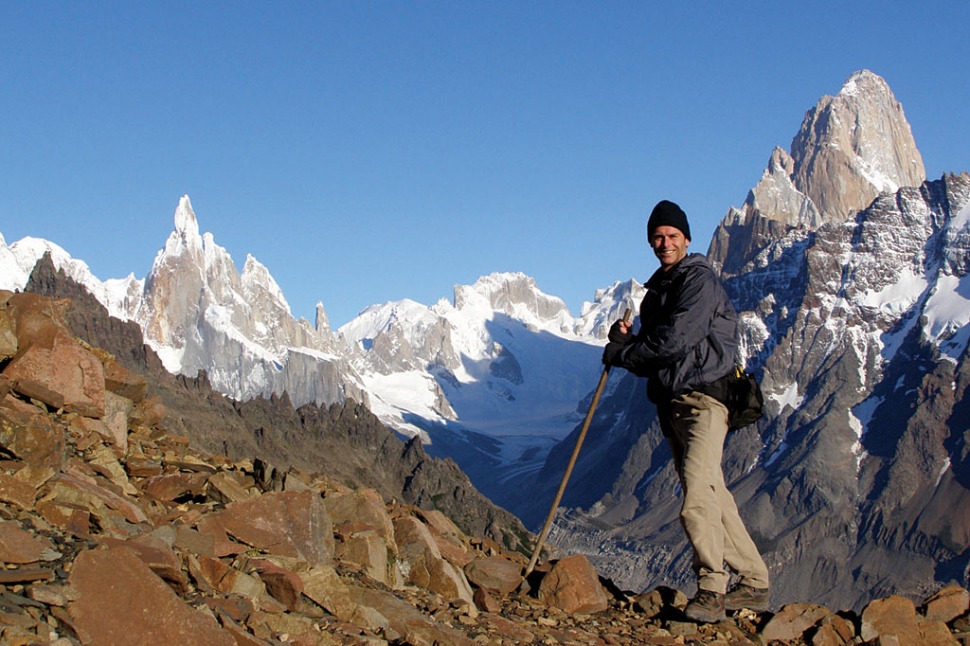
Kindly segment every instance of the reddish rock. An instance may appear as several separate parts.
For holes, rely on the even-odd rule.
[[[221,523],[221,517],[217,514],[210,514],[199,520],[196,526],[198,533],[209,549],[198,554],[208,556],[221,557],[239,554],[246,552],[248,548],[245,544],[231,540]],[[177,541],[182,540],[177,537]]]
[[[11,358],[16,354],[18,347],[17,337],[14,328],[14,322],[6,306],[6,303],[12,293],[4,290],[3,294],[0,294],[0,360],[5,360]]]
[[[123,497],[75,473],[60,473],[51,483],[51,491],[59,501],[76,503],[94,513],[98,513],[98,507],[104,505],[121,513],[128,522],[135,524],[147,522],[148,518],[134,500]]]
[[[176,528],[176,535],[173,543],[173,547],[198,555],[211,557],[215,555],[215,543],[212,536],[207,536],[192,528],[184,525],[178,525]]]
[[[236,539],[249,546],[264,550],[268,553],[302,560],[311,565],[326,565],[332,562],[334,551],[334,542],[332,524],[323,500],[317,492],[311,490],[268,493],[251,500],[231,503],[221,512],[209,515],[209,521],[215,523]]]
[[[167,543],[156,536],[147,534],[127,540],[121,540],[109,537],[105,537],[101,539],[102,544],[112,548],[128,548],[159,577],[174,584],[178,590],[186,589],[188,580],[182,569],[182,563],[178,556]]]
[[[474,589],[473,600],[477,609],[483,612],[492,613],[496,614],[501,612],[502,606],[499,602],[486,591],[480,588]]]
[[[306,571],[300,573],[300,577],[303,582],[303,593],[309,598],[326,610],[343,621],[350,621],[356,609],[356,604],[351,595],[351,591],[341,580],[333,568],[329,565],[313,567]]]
[[[426,620],[418,622],[409,622],[404,638],[406,643],[411,644],[428,645],[447,644],[451,646],[478,646],[478,642],[470,639],[462,633],[452,628]]]
[[[234,637],[236,646],[274,646],[274,644],[267,640],[261,639],[248,632],[246,628],[235,621],[230,617],[221,609],[215,609],[215,613],[224,629]]]
[[[162,474],[163,470],[162,465],[157,462],[142,456],[128,456],[125,465],[126,471],[130,477],[149,478]]]
[[[357,490],[344,493],[330,494],[325,499],[326,508],[334,524],[339,525],[347,523],[352,523],[366,525],[373,527],[379,535],[388,540],[392,549],[397,550],[393,545],[394,533],[394,527],[383,500],[374,489],[362,488]]]
[[[807,630],[832,613],[829,609],[819,605],[804,603],[796,603],[783,606],[769,621],[762,630],[762,636],[766,642],[774,640],[787,641],[801,639]]]
[[[436,625],[414,607],[390,593],[384,591],[353,587],[348,589],[352,601],[356,606],[351,620],[355,623],[371,630],[384,629],[388,628],[403,638],[403,643],[416,644],[447,644],[451,646],[475,646],[476,642],[471,641],[461,633],[442,625]]]
[[[74,623],[91,638],[84,643],[118,646],[139,646],[145,644],[178,644],[182,646],[235,646],[236,642],[211,616],[194,609],[185,603],[139,559],[129,549],[97,549],[83,552],[76,557],[69,581],[80,594],[80,599],[69,604],[68,611]]]
[[[143,492],[159,500],[171,501],[188,496],[192,498],[201,494],[208,478],[207,474],[199,473],[193,473],[180,472],[169,474],[161,475],[148,478],[143,485]]]
[[[116,485],[121,492],[127,496],[137,496],[137,491],[128,479],[127,473],[118,459],[117,452],[121,450],[117,447],[112,447],[103,443],[99,443],[87,451],[88,466],[96,473],[106,478]]]
[[[394,520],[395,541],[398,545],[399,553],[398,558],[407,572],[406,579],[408,583],[419,586],[440,594],[450,600],[462,600],[473,605],[473,593],[464,573],[442,557],[435,540],[427,526],[417,518],[410,516],[403,516]]]
[[[646,617],[651,618],[657,616],[663,609],[664,605],[664,601],[662,593],[658,588],[636,596],[634,602],[636,606]]]
[[[24,483],[28,484],[36,490],[40,489],[44,485],[56,475],[55,471],[49,467],[25,464],[13,474],[14,478]]]
[[[394,519],[393,523],[394,539],[401,553],[407,552],[417,554],[426,550],[430,550],[435,554],[440,556],[440,552],[428,527],[419,519],[410,515],[403,515]]]
[[[196,566],[190,570],[197,583],[202,587],[210,591],[219,591],[221,588],[221,581],[229,572],[231,567],[217,558],[207,557],[199,557],[192,560]]]
[[[476,559],[476,554],[465,545],[449,538],[437,535],[433,536],[443,558],[458,567],[463,568]]]
[[[920,646],[959,646],[959,643],[949,629],[946,624],[940,621],[934,621],[918,618],[918,630],[919,632],[917,644]]]
[[[106,390],[105,395],[105,411],[103,416],[104,430],[104,435],[110,442],[121,450],[122,456],[127,452],[128,442],[129,419],[134,407],[131,400]]]
[[[17,393],[40,400],[52,408],[78,413],[85,416],[99,418],[104,415],[104,370],[99,359],[79,344],[63,322],[63,316],[70,304],[68,299],[52,300],[32,294],[23,293],[12,296],[8,302],[15,324],[18,341],[18,351],[2,373],[15,383]]]
[[[32,344],[50,345],[54,336],[60,333],[69,333],[63,320],[71,305],[70,298],[54,299],[27,292],[8,294],[4,303],[13,323],[13,327],[21,350]]]
[[[18,479],[4,473],[0,473],[0,501],[12,504],[23,510],[32,509],[34,504],[36,493],[35,488],[31,485]]]
[[[136,425],[147,427],[152,427],[158,424],[164,419],[167,414],[166,408],[158,395],[152,395],[137,403],[130,420],[133,427]]]
[[[219,597],[206,597],[205,602],[211,609],[221,611],[227,615],[235,622],[245,622],[246,620],[255,609],[255,607],[250,599],[237,595],[229,595],[225,598]]]
[[[106,390],[127,399],[136,404],[144,400],[147,395],[147,379],[122,367],[115,359],[110,357],[103,361],[103,368]]]
[[[538,598],[549,606],[558,608],[570,614],[590,614],[606,610],[609,605],[609,600],[594,568],[583,555],[573,555],[560,560],[553,565],[551,571],[543,577],[538,592]]]
[[[924,602],[921,613],[929,620],[947,623],[964,614],[970,609],[970,592],[957,585],[949,585],[939,591]]]
[[[247,500],[257,497],[258,493],[253,487],[254,483],[250,478],[234,472],[220,471],[208,477],[209,488],[209,498],[218,502],[228,503]]]
[[[68,504],[61,504],[55,501],[43,501],[36,504],[35,511],[50,524],[76,536],[89,536],[91,528],[91,513]]]
[[[836,614],[832,614],[825,617],[818,623],[817,628],[810,640],[811,646],[843,646],[850,644],[855,636],[855,627],[853,623],[846,619]]]
[[[266,560],[255,560],[250,563],[255,566],[256,572],[264,584],[268,593],[292,612],[301,608],[301,599],[304,586],[302,579],[296,574]]]
[[[51,420],[48,416],[39,413],[35,407],[26,404],[9,395],[0,402],[0,444],[18,459],[31,466],[39,468],[47,467],[56,472],[61,470],[66,462],[66,444],[64,428]]]
[[[483,621],[494,629],[499,636],[511,640],[515,643],[526,644],[533,644],[536,638],[536,635],[523,627],[509,620],[495,614],[490,614],[483,617]]]
[[[893,595],[886,598],[873,601],[862,612],[860,635],[863,641],[869,641],[881,636],[893,635],[897,638],[901,646],[908,644],[920,644],[915,604],[909,599],[897,595]]]
[[[489,592],[505,595],[509,594],[517,590],[523,581],[522,568],[518,563],[500,556],[491,556],[483,559],[477,559],[465,566],[464,571],[470,583]]]
[[[386,539],[380,536],[376,530],[368,530],[352,534],[336,545],[335,556],[344,562],[358,564],[368,576],[387,585],[392,585],[393,581],[389,571],[388,546]]]
[[[433,535],[440,536],[454,541],[462,544],[464,535],[458,527],[445,514],[438,510],[422,510],[418,513],[431,530]]]
[[[54,550],[54,546],[46,538],[33,535],[21,528],[16,521],[0,521],[0,562],[16,564],[26,564],[44,561],[51,561],[60,558],[61,554]]]

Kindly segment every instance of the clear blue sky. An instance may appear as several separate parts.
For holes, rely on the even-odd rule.
[[[740,206],[777,145],[788,149],[805,113],[825,94],[835,94],[852,71],[867,68],[885,78],[906,111],[931,180],[949,171],[970,171],[970,3],[963,2],[429,2],[17,2],[0,0],[0,231],[9,244],[27,235],[49,239],[86,262],[100,279],[146,275],[174,225],[173,214],[181,194],[189,194],[203,231],[210,232],[241,268],[248,252],[265,264],[281,286],[295,315],[312,319],[315,303],[322,300],[335,328],[369,305],[408,297],[428,305],[493,271],[522,271],[534,277],[542,291],[564,298],[574,315],[595,290],[632,277],[643,279],[657,266],[645,245],[645,216],[659,199],[677,200],[692,218],[693,250],[706,252],[714,227],[732,205]]]

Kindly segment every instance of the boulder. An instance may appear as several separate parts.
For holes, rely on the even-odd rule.
[[[247,545],[276,555],[301,559],[311,565],[330,565],[334,554],[334,543],[332,523],[323,500],[317,492],[310,490],[267,493],[251,500],[229,503],[223,511],[209,515],[208,522],[213,523],[237,540]]]
[[[9,394],[0,401],[0,444],[16,458],[33,467],[51,469],[56,472],[62,469],[66,461],[66,441],[64,427],[54,422],[48,416],[38,413],[37,409],[31,406],[27,406]]]
[[[365,530],[351,533],[336,545],[335,555],[342,561],[359,565],[367,575],[375,580],[395,588],[395,581],[390,568],[390,562],[388,558],[388,541],[372,529]]]
[[[520,564],[501,556],[490,556],[485,558],[474,560],[464,567],[464,571],[467,578],[474,586],[499,595],[507,595],[518,589],[523,580],[523,570]]]
[[[52,408],[80,414],[88,417],[101,418],[104,414],[105,387],[103,367],[99,359],[78,343],[63,321],[63,315],[70,303],[67,299],[53,301],[33,294],[14,294],[8,302],[17,333],[18,351],[2,373],[15,384],[14,389],[23,396],[37,399]]]
[[[885,598],[876,600],[868,604],[862,612],[860,636],[865,641],[869,641],[881,636],[896,636],[901,646],[908,644],[920,644],[915,603],[908,599],[894,594]]]
[[[178,644],[182,646],[235,646],[236,642],[231,635],[221,628],[212,616],[194,609],[184,602],[131,551],[125,547],[83,551],[76,558],[68,581],[79,593],[79,599],[67,605],[72,624],[87,638],[81,641],[88,644],[110,644],[114,646],[139,646],[143,644]]]
[[[825,618],[833,613],[827,608],[819,605],[807,603],[795,603],[783,606],[768,622],[762,630],[762,636],[767,643],[774,640],[785,641],[801,639],[806,631]]]
[[[393,546],[394,527],[383,500],[380,495],[374,489],[366,488],[355,490],[329,494],[325,499],[326,508],[335,526],[350,522],[357,524],[370,526],[381,536],[389,541],[389,546]]]
[[[53,561],[58,559],[62,556],[46,538],[34,535],[24,530],[14,521],[0,521],[0,562],[14,564],[27,564],[45,561]]]
[[[566,557],[553,564],[551,570],[543,578],[538,589],[538,598],[547,605],[560,609],[569,614],[590,614],[606,610],[609,605],[609,599],[593,567],[584,555],[579,554]]]
[[[329,612],[343,621],[350,621],[356,609],[356,603],[353,599],[349,588],[345,585],[331,566],[327,565],[319,565],[299,574],[303,584],[303,594]]]
[[[394,520],[395,540],[399,549],[398,561],[408,583],[425,588],[437,593],[450,600],[462,600],[473,606],[473,593],[464,573],[443,558],[435,540],[427,526],[418,518],[407,514]]]
[[[922,606],[922,614],[929,620],[947,623],[964,614],[970,609],[970,592],[957,585],[948,585],[927,599]]]
[[[34,486],[29,483],[4,473],[0,471],[0,502],[12,504],[22,510],[28,510],[33,508],[36,496],[36,490]]]
[[[197,496],[201,494],[207,481],[207,475],[200,473],[177,472],[148,478],[142,486],[144,493],[158,500],[165,501],[174,501],[181,498]]]

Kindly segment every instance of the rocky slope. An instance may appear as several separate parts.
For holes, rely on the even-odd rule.
[[[87,342],[111,353],[122,367],[149,376],[150,392],[166,409],[165,427],[188,437],[201,448],[237,459],[259,455],[269,464],[289,465],[312,471],[323,471],[342,481],[376,489],[382,496],[425,507],[433,506],[459,521],[464,531],[490,535],[499,542],[514,548],[526,533],[520,522],[481,495],[453,462],[429,457],[419,441],[403,442],[362,405],[352,401],[326,406],[307,404],[295,409],[287,397],[258,398],[239,403],[213,390],[205,373],[192,378],[170,374],[142,339],[138,325],[109,316],[97,300],[45,257],[36,267],[27,284],[28,291],[54,298],[70,298],[72,305],[65,317],[73,332]]]
[[[585,558],[576,554],[545,563],[526,580],[522,575],[526,558],[481,535],[467,535],[442,512],[385,499],[373,488],[348,485],[327,474],[288,466],[276,472],[260,457],[236,459],[199,450],[198,443],[169,429],[178,418],[162,403],[150,378],[121,364],[132,362],[132,347],[123,359],[73,334],[72,327],[119,342],[118,322],[96,317],[89,322],[70,300],[0,290],[0,641],[11,646],[33,644],[112,646],[159,644],[265,646],[544,644],[815,644],[882,643],[951,645],[970,642],[970,592],[958,586],[945,587],[919,605],[898,595],[871,602],[861,614],[836,613],[814,603],[791,604],[772,613],[739,612],[719,624],[701,626],[683,620],[685,596],[674,589],[660,588],[638,595],[623,592],[599,577]],[[341,416],[328,432],[357,434],[353,419]],[[264,428],[265,450],[287,440]],[[38,269],[34,285],[50,282]]]
[[[709,252],[722,268],[728,290],[741,313],[748,367],[759,376],[768,401],[766,419],[729,437],[724,458],[725,473],[747,523],[771,570],[775,604],[806,597],[839,607],[859,609],[872,595],[896,593],[918,596],[949,580],[965,584],[970,574],[970,466],[968,458],[970,301],[966,295],[970,265],[970,176],[962,173],[908,187],[922,167],[899,108],[879,77],[864,72],[851,77],[837,98],[826,97],[808,114],[790,155],[776,151],[762,180],[742,209],[729,211]],[[563,548],[587,553],[603,572],[633,588],[662,582],[690,585],[690,554],[678,525],[679,497],[668,449],[655,424],[656,411],[642,397],[643,384],[629,375],[616,375],[591,431],[594,446],[576,469],[584,474],[565,500],[566,508],[551,538]],[[571,448],[571,437],[553,452],[541,479],[554,480]]]

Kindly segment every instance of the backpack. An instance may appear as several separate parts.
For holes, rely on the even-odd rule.
[[[741,366],[736,366],[734,371],[727,378],[727,395],[725,404],[729,412],[729,430],[733,431],[749,425],[761,419],[764,414],[763,406],[764,402],[763,394],[755,377],[751,374],[745,372]]]

